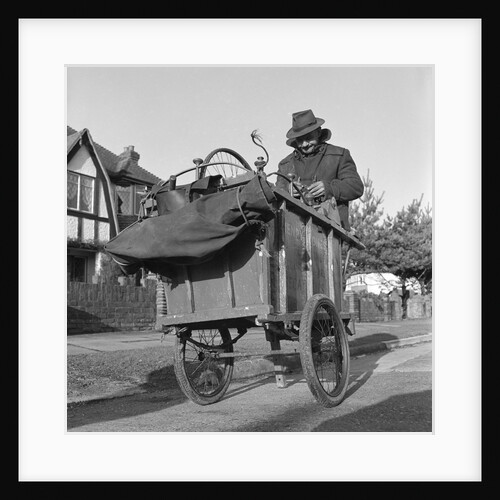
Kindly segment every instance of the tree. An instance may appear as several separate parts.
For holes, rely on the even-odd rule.
[[[345,280],[356,274],[366,274],[374,272],[378,272],[380,267],[375,254],[371,251],[379,237],[380,230],[383,230],[382,221],[383,210],[381,207],[383,200],[384,192],[380,196],[376,196],[373,186],[373,182],[370,178],[368,169],[367,177],[363,177],[365,189],[362,197],[351,204],[350,211],[351,229],[367,248],[366,250],[362,250],[352,249],[349,254],[348,264],[345,271]],[[345,248],[344,250],[344,258],[347,257]]]
[[[374,193],[373,184],[368,173],[367,177],[363,179],[365,186],[365,192],[358,202],[353,203],[351,215],[352,225],[355,233],[366,246],[366,251],[352,250],[349,263],[346,270],[346,278],[355,274],[366,273],[392,273],[398,278],[402,292],[403,317],[406,317],[407,301],[409,294],[408,284],[415,281],[419,283],[422,294],[431,293],[432,277],[432,218],[430,206],[422,208],[422,197],[418,200],[414,199],[409,205],[398,212],[395,217],[386,216],[382,221],[382,211],[383,194],[377,197]]]
[[[422,198],[413,200],[409,205],[398,212],[394,218],[388,216],[384,222],[383,229],[374,245],[371,249],[379,262],[382,272],[388,272],[396,275],[401,283],[403,316],[405,319],[407,308],[407,301],[409,297],[408,283],[414,280],[419,282],[422,294],[430,293],[432,280],[432,221],[430,208],[421,209]]]
[[[422,202],[422,196],[419,200],[414,199],[409,205],[398,212],[394,218],[388,217],[384,223],[383,239],[377,242],[378,253],[387,270],[405,281],[415,279],[420,283],[423,293],[429,292],[432,279],[432,223],[431,210],[428,206],[423,210],[421,206]]]

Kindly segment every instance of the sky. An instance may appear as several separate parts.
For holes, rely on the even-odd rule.
[[[87,127],[94,141],[118,155],[131,144],[140,155],[139,165],[162,179],[193,166],[192,160],[197,157],[204,158],[215,148],[226,147],[239,152],[250,165],[264,152],[251,141],[250,133],[257,129],[270,156],[265,172],[275,172],[279,161],[293,150],[286,144],[286,133],[292,126],[292,113],[311,108],[315,115],[325,120],[324,127],[333,131],[330,143],[349,149],[362,178],[371,177],[376,195],[383,195],[384,214],[392,215],[422,195],[423,205],[432,205],[434,137],[434,71],[431,65],[404,66],[258,65],[75,66],[67,65],[66,70],[66,123],[77,131]]]

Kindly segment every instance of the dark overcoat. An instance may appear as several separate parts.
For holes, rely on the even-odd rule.
[[[313,155],[304,156],[297,148],[279,163],[278,171],[285,175],[292,173],[296,176],[295,180],[305,185],[309,185],[315,181],[323,181],[325,186],[325,199],[335,198],[338,207],[341,223],[344,228],[349,230],[348,211],[349,202],[362,196],[365,187],[359,175],[355,164],[348,149],[326,143],[322,143]],[[289,191],[289,182],[278,175],[275,187]]]

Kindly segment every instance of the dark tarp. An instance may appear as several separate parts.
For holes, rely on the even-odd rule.
[[[155,273],[167,275],[172,265],[192,265],[208,261],[246,230],[252,230],[252,226],[262,224],[271,220],[275,213],[272,203],[276,198],[271,187],[263,177],[257,175],[244,186],[203,196],[173,212],[140,220],[125,229],[105,245],[105,249],[119,265],[126,274],[133,274],[143,267]]]

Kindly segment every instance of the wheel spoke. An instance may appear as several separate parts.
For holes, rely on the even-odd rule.
[[[206,165],[202,171],[201,176],[220,175],[224,178],[231,178],[245,173],[245,171],[250,171],[251,169],[247,162],[237,153],[231,150],[223,148],[214,151],[208,155],[204,162]]]
[[[208,404],[221,398],[226,391],[232,375],[233,367],[233,358],[217,358],[221,345],[226,342],[225,352],[232,352],[232,345],[229,341],[231,338],[228,330],[199,329],[191,331],[190,337],[182,340],[178,338],[176,342],[180,342],[175,360],[176,374],[182,389],[187,396],[198,404]]]
[[[318,401],[325,406],[334,406],[340,403],[346,391],[349,366],[348,359],[348,346],[343,325],[332,301],[326,295],[316,295],[309,300],[302,315],[299,339],[301,347],[301,360],[308,385]],[[346,351],[347,359],[343,356]]]

